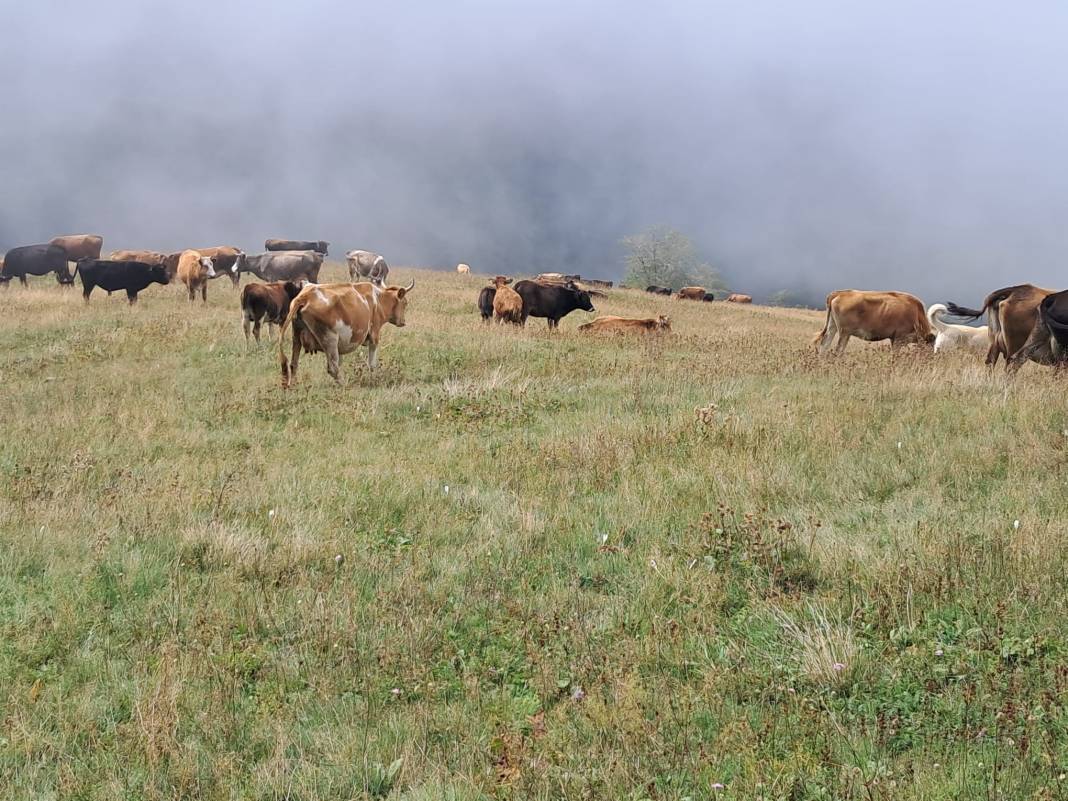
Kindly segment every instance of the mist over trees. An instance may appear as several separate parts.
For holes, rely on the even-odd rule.
[[[626,272],[623,285],[643,289],[651,285],[663,286],[676,290],[685,286],[702,286],[708,291],[726,291],[727,285],[719,271],[710,265],[700,261],[696,247],[691,239],[675,229],[662,225],[652,227],[638,234],[625,237],[622,241],[626,254],[625,258]]]

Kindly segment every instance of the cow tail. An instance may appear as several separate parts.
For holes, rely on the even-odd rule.
[[[940,333],[948,330],[946,323],[942,320],[942,315],[948,310],[945,304],[933,304],[927,311],[927,317],[931,328]]]
[[[306,302],[302,296],[299,295],[291,302],[289,311],[286,317],[283,321],[279,330],[279,356],[282,375],[283,387],[287,387],[290,379],[289,366],[289,362],[285,353],[285,335],[286,331],[292,324],[299,314]]]
[[[826,299],[826,305],[827,311],[824,329],[816,335],[813,341],[813,345],[819,350],[823,349],[823,345],[824,341],[828,336],[831,327],[832,319],[832,302],[838,292],[831,292]],[[833,339],[833,332],[829,334]]]

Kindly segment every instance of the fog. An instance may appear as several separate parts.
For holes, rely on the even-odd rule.
[[[380,251],[392,264],[452,268],[462,260],[481,272],[565,271],[618,280],[624,268],[620,238],[658,223],[689,235],[734,289],[760,295],[789,287],[816,297],[840,287],[905,289],[928,300],[976,301],[997,286],[1028,281],[1055,288],[1068,286],[1063,266],[1068,246],[1068,112],[1063,43],[1068,40],[1068,8],[1054,3],[749,3],[511,2],[123,2],[7,4],[1,61],[0,248],[42,241],[58,233],[101,232],[107,249],[231,244],[257,252],[267,236],[330,240],[335,258],[353,246]]]

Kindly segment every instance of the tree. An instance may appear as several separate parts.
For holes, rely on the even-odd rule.
[[[627,252],[625,286],[644,288],[650,285],[664,286],[676,289],[689,285],[703,286],[708,290],[726,290],[726,285],[718,271],[710,265],[699,262],[696,249],[692,241],[681,233],[666,226],[654,226],[639,234],[626,237],[621,241]]]

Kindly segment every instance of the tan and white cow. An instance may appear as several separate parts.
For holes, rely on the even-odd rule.
[[[291,386],[296,377],[300,352],[322,352],[326,354],[328,373],[340,384],[340,356],[366,345],[368,365],[372,371],[378,366],[377,351],[383,326],[387,323],[400,327],[405,326],[405,313],[410,293],[415,285],[414,279],[407,287],[381,287],[367,282],[353,283],[309,284],[291,301],[289,312],[282,324],[279,337],[279,349],[283,389]],[[285,332],[291,325],[293,329],[292,357],[287,361],[284,350]]]
[[[463,263],[459,263],[456,268],[456,272],[460,274],[470,274],[470,265]]]
[[[912,342],[929,344],[936,340],[921,300],[908,293],[893,291],[839,290],[829,294],[826,301],[827,313],[825,327],[814,339],[819,354],[829,350],[836,334],[839,338],[834,352],[841,353],[852,336],[868,341],[890,340],[892,348]]]
[[[189,301],[194,301],[196,292],[199,288],[202,297],[202,301],[206,302],[207,280],[216,276],[213,261],[210,257],[204,256],[195,250],[184,250],[179,257],[177,267],[177,278],[187,286]]]

